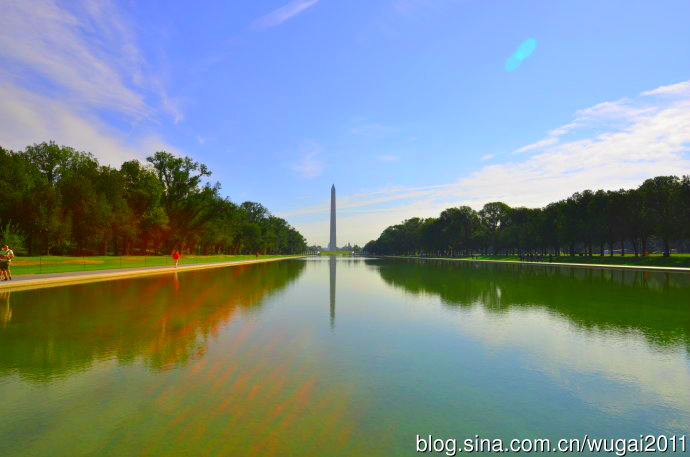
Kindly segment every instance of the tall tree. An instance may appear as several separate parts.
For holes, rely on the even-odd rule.
[[[648,218],[653,221],[655,227],[654,232],[662,239],[664,248],[664,256],[670,256],[670,241],[676,237],[681,233],[682,209],[682,187],[680,179],[675,176],[661,176],[644,181],[640,188],[644,201],[644,210]]]
[[[203,178],[210,177],[211,173],[205,165],[194,161],[188,157],[181,158],[160,150],[146,160],[152,165],[159,179],[163,185],[163,202],[169,221],[168,241],[172,247],[179,247],[186,244],[186,240],[198,229],[211,218],[213,208],[219,190],[219,186],[202,185]]]
[[[502,202],[492,202],[484,205],[478,214],[481,220],[481,224],[487,236],[488,249],[495,253],[498,245],[498,234],[500,229],[507,223],[510,211],[510,207],[506,204]]]

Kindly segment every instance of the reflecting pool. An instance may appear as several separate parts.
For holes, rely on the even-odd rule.
[[[0,456],[275,456],[414,456],[417,434],[445,438],[549,438],[594,437],[633,438],[643,434],[690,434],[690,275],[618,270],[487,264],[460,262],[330,257],[302,259],[0,294]]]

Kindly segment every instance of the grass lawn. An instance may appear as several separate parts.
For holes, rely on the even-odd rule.
[[[653,254],[647,257],[637,257],[625,254],[627,256],[614,255],[613,257],[596,255],[592,257],[582,256],[553,256],[553,262],[564,263],[598,264],[613,265],[648,266],[671,267],[681,267],[690,268],[690,254],[673,254],[669,257],[664,257],[660,254]],[[473,257],[476,259],[483,260],[516,261],[520,261],[518,256],[506,256],[498,255],[494,255]],[[548,255],[545,260],[548,262]]]
[[[58,273],[80,271],[90,271],[140,267],[174,265],[171,256],[95,256],[79,257],[57,256],[34,256],[30,257],[16,256],[11,263],[11,275]],[[179,265],[188,265],[192,264],[256,259],[256,255],[214,255],[206,256],[184,255],[180,258]],[[290,255],[260,255],[258,259],[285,257]]]

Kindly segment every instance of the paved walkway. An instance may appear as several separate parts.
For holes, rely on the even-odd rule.
[[[301,258],[307,256],[291,256],[289,257],[281,257],[261,259],[205,263],[174,266],[159,266],[115,269],[45,274],[15,275],[11,281],[0,280],[0,290],[16,290],[67,285],[72,284],[108,280],[122,279],[124,278],[198,270],[277,261],[288,259]]]
[[[514,265],[531,265],[554,266],[576,267],[580,268],[615,269],[647,271],[675,272],[690,273],[690,268],[684,267],[646,266],[622,265],[600,264],[576,263],[561,262],[513,261],[494,260],[482,259],[455,258],[437,257],[420,257],[398,256],[381,256],[386,257],[412,259],[440,260],[451,261],[478,262]]]

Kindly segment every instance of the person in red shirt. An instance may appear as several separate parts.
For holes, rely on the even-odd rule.
[[[178,252],[177,250],[173,252],[172,257],[175,262],[175,267],[177,267],[180,256],[179,250]]]

